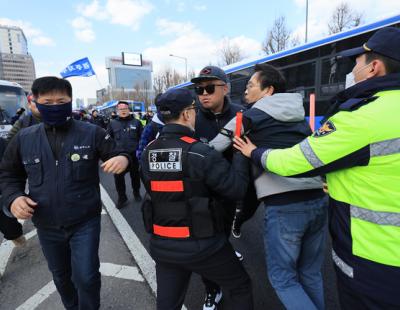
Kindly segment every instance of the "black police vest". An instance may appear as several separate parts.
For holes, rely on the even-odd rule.
[[[141,169],[146,170],[145,186],[151,197],[151,202],[143,203],[143,213],[146,229],[155,235],[167,238],[204,238],[211,237],[221,230],[219,223],[221,222],[217,217],[216,208],[214,200],[210,198],[210,193],[201,180],[196,180],[192,179],[184,172],[188,170],[188,153],[193,144],[198,142],[194,139],[189,137],[174,138],[170,139],[162,137],[156,140],[147,147],[143,158],[144,162]]]
[[[130,153],[134,153],[136,151],[138,143],[140,139],[139,131],[140,123],[137,119],[133,118],[131,120],[127,121],[117,119],[111,121],[110,125],[113,132],[113,137],[116,142],[117,146],[126,152]]]
[[[98,159],[95,148],[95,138],[96,126],[94,125],[77,121],[73,121],[66,134],[62,149],[58,160],[55,159],[46,135],[44,124],[36,125],[20,130],[20,155],[28,177],[29,195],[37,204],[32,220],[38,226],[69,226],[83,221],[101,213],[101,206],[98,169]]]

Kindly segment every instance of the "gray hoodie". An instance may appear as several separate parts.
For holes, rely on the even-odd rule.
[[[265,171],[260,174],[259,169],[253,165],[253,176],[258,199],[272,195],[292,191],[314,189],[322,188],[322,181],[320,177],[306,178],[292,178],[284,177]],[[276,120],[284,122],[298,122],[304,120],[305,114],[301,95],[297,93],[278,93],[271,96],[267,96],[262,98],[253,105],[250,109],[257,109],[269,115]],[[225,135],[219,134],[209,144],[221,152],[228,148],[232,143],[231,139]],[[236,118],[233,118],[224,128],[234,133],[236,125]],[[242,128],[242,133],[245,131]]]

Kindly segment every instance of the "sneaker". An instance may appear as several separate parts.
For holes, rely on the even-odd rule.
[[[128,200],[126,196],[121,196],[123,197],[119,197],[118,200],[116,207],[118,209],[120,209],[124,207],[127,201]]]
[[[207,292],[206,294],[205,301],[203,306],[203,310],[216,310],[218,305],[220,302],[222,298],[222,292],[220,289],[219,291]]]
[[[239,261],[243,261],[244,259],[243,255],[239,252],[237,251],[235,251],[235,253],[237,257],[239,260]]]
[[[25,246],[26,242],[26,239],[24,235],[21,236],[15,239],[11,240],[14,244],[17,247],[21,247]]]
[[[142,201],[142,198],[139,191],[134,191],[134,193],[133,193],[135,201],[139,202]]]

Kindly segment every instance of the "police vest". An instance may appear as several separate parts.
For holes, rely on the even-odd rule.
[[[115,141],[117,145],[125,151],[129,153],[134,153],[137,148],[138,142],[140,139],[139,130],[140,128],[140,124],[138,120],[134,118],[130,120],[121,120],[117,119],[111,121],[110,125],[113,132],[113,136]]]
[[[196,180],[187,175],[188,165],[188,153],[194,143],[198,143],[195,139],[188,137],[182,137],[179,139],[170,139],[162,137],[157,139],[146,148],[144,156],[144,164],[141,168],[146,170],[145,186],[151,198],[151,202],[143,205],[144,218],[146,229],[155,235],[167,238],[205,238],[214,236],[216,233],[222,230],[222,220],[218,213],[216,201],[210,198],[210,193],[201,180]]]
[[[268,170],[283,175],[293,175],[324,167],[344,156],[365,148],[369,151],[368,162],[364,165],[340,169],[327,174],[328,189],[333,205],[330,211],[330,227],[333,249],[332,256],[337,268],[341,271],[338,275],[345,278],[351,289],[361,291],[366,295],[373,294],[376,299],[400,306],[400,297],[398,283],[400,276],[400,125],[399,121],[400,109],[400,90],[386,90],[377,93],[366,101],[361,98],[350,99],[341,106],[341,111],[333,116],[313,135],[291,149],[271,151],[267,156],[266,165]]]
[[[28,178],[29,190],[29,195],[37,204],[32,220],[37,226],[69,226],[81,222],[101,213],[98,167],[98,160],[95,147],[95,138],[96,126],[94,125],[77,121],[73,121],[66,134],[62,150],[57,161],[55,159],[47,137],[43,123],[26,128],[21,130],[19,135],[20,143],[20,155]]]

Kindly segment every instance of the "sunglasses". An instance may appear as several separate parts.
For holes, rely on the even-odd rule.
[[[213,94],[215,91],[215,87],[218,86],[225,86],[225,84],[209,84],[211,85],[201,86],[195,86],[194,89],[196,94],[198,95],[202,95],[204,94],[204,90],[206,90],[207,94]]]

